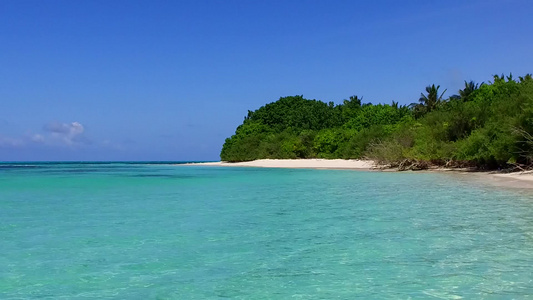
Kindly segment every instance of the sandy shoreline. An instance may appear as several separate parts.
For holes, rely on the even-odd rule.
[[[374,170],[376,171],[381,170],[373,161],[367,160],[318,159],[263,159],[251,161],[231,163],[225,162],[219,162],[195,163],[189,165],[210,166],[233,167],[249,167],[272,168],[287,168],[310,169],[339,169],[367,171]],[[433,169],[428,172],[445,172],[465,175],[475,180],[488,184],[496,186],[504,187],[528,189],[533,189],[533,172],[527,172],[502,173],[486,172],[465,172],[464,170],[444,169]]]
[[[226,162],[217,162],[199,163],[194,165],[216,166],[239,167],[251,167],[274,168],[298,168],[321,169],[345,169],[368,170],[375,169],[375,165],[373,161],[365,160],[350,160],[334,159],[330,160],[326,159],[263,159],[251,161],[230,163]]]
[[[524,188],[533,189],[533,173],[527,172],[512,172],[514,173],[500,174],[487,174],[492,177],[492,184],[500,186],[520,188]]]

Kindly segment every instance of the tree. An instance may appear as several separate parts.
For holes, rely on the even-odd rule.
[[[439,97],[439,91],[440,85],[435,86],[434,84],[426,87],[426,91],[427,95],[421,93],[421,97],[419,99],[419,103],[413,103],[408,106],[413,112],[415,117],[418,118],[434,110],[443,102],[442,98],[446,91],[445,89]]]
[[[439,97],[439,91],[440,85],[436,86],[434,84],[426,87],[426,91],[427,95],[422,94],[421,92],[421,96],[419,99],[419,103],[423,106],[424,110],[426,113],[430,112],[434,110],[441,104],[443,95],[446,91],[445,89]]]
[[[481,85],[474,83],[474,81],[467,82],[465,79],[464,84],[465,82],[465,87],[461,90],[459,90],[459,94],[460,98],[464,101],[466,101],[470,100],[469,97],[472,93],[480,87],[484,85],[484,83],[481,83]]]
[[[527,82],[533,80],[532,74],[526,74],[524,77],[520,76],[519,79],[521,83]]]
[[[283,97],[254,111],[249,111],[242,124],[237,127],[235,134],[226,140],[221,151],[221,159],[227,161],[243,161],[264,158],[368,158],[402,167],[406,164],[416,166],[432,164],[454,166],[476,166],[480,168],[499,168],[517,165],[533,168],[533,77],[529,74],[515,79],[511,76],[494,76],[494,82],[477,84],[466,80],[459,94],[443,99],[445,92],[440,91],[440,85],[429,85],[417,102],[408,107],[394,101],[390,104],[362,103],[361,98],[353,96],[339,104],[305,99],[301,96]]]
[[[351,109],[357,109],[361,107],[362,97],[360,98],[359,99],[357,95],[353,95],[355,96],[350,96],[348,101],[346,98],[343,102],[344,107]]]
[[[362,105],[361,106],[362,96],[360,99],[358,96],[354,95],[349,97],[349,100],[345,99],[343,100],[343,104],[339,105],[337,109],[341,112],[342,120],[343,118],[343,123],[357,115]]]

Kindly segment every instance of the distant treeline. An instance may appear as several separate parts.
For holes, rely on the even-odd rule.
[[[254,111],[249,111],[242,124],[238,126],[234,135],[226,139],[220,155],[222,160],[231,162],[270,158],[314,158],[371,159],[383,164],[402,169],[421,169],[431,165],[468,166],[488,169],[531,166],[533,158],[533,79],[529,74],[516,80],[509,76],[494,76],[493,82],[477,84],[465,81],[465,86],[457,94],[443,99],[445,91],[440,91],[440,86],[432,85],[427,87],[417,103],[409,105],[400,105],[394,101],[390,104],[379,104],[363,103],[359,97],[353,96],[337,105],[316,100],[309,100],[299,96],[283,97]]]

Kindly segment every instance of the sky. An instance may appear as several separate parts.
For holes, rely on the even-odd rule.
[[[271,0],[112,1],[0,0],[0,161],[195,161],[218,160],[223,141],[232,134],[248,112],[285,96],[302,95],[306,98],[339,103],[353,95],[363,97],[363,102],[408,104],[416,102],[427,85],[436,84],[447,90],[445,96],[454,95],[464,85],[464,81],[489,82],[494,74],[512,74],[516,77],[533,72],[532,1],[528,0],[363,1]]]

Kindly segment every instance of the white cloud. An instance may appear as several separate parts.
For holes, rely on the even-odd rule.
[[[45,137],[40,134],[33,134],[30,138],[32,142],[39,143],[44,143],[45,141]]]
[[[66,123],[54,122],[50,122],[44,126],[44,130],[50,134],[51,142],[59,142],[68,145],[74,145],[85,144],[89,141],[82,136],[85,130],[84,126],[78,122]],[[44,142],[45,138],[41,136],[42,138],[37,139]]]
[[[86,127],[79,122],[75,122],[67,123],[54,121],[44,125],[40,131],[35,131],[29,130],[19,136],[7,136],[0,134],[0,148],[14,149],[31,148],[38,149],[39,147],[70,148],[73,150],[92,149],[109,149],[117,151],[123,151],[128,149],[135,142],[128,140],[119,143],[109,140],[93,140],[86,136]]]

